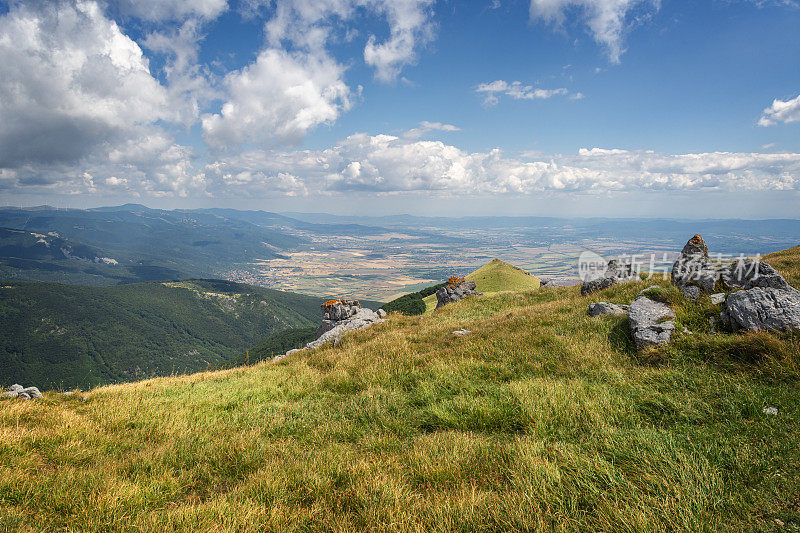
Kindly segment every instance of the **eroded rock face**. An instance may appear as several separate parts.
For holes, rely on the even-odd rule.
[[[630,305],[628,313],[631,332],[637,348],[641,350],[650,346],[656,346],[668,343],[675,326],[674,320],[675,316],[674,312],[665,304],[651,300],[645,296],[640,296]]]
[[[437,300],[436,310],[448,304],[462,300],[467,297],[472,296],[483,296],[483,294],[476,291],[477,286],[475,282],[467,281],[463,281],[457,284],[448,284],[437,290],[436,294]]]
[[[713,292],[716,283],[719,278],[719,274],[715,265],[708,255],[708,248],[701,235],[697,234],[687,242],[678,258],[673,265],[671,276],[671,280],[690,300],[695,300],[700,296],[700,291]],[[689,289],[689,287],[697,287],[697,289]]]
[[[632,280],[637,278],[630,264],[622,264],[615,260],[610,260],[603,275],[596,279],[584,281],[581,286],[581,295],[585,296],[594,292],[611,287],[615,284],[620,282]]]
[[[723,319],[729,322],[734,329],[745,329],[753,331],[776,330],[785,331],[795,329],[800,329],[800,292],[790,287],[786,290],[769,287],[755,287],[748,290],[742,290],[731,293],[726,299]]]
[[[594,316],[609,315],[622,315],[628,312],[629,306],[625,305],[619,305],[606,302],[591,303],[588,308],[588,315],[594,317]]]

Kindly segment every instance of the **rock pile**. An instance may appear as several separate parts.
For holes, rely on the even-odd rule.
[[[334,346],[338,344],[346,332],[364,328],[384,321],[387,313],[380,308],[377,312],[361,307],[358,301],[338,300],[332,300],[322,305],[323,318],[322,323],[317,331],[317,338],[303,348],[290,350],[284,354],[276,357],[272,361],[277,362],[290,355],[305,350],[315,349],[333,340]]]
[[[631,264],[621,264],[616,260],[610,260],[603,275],[598,278],[584,281],[581,287],[581,295],[584,296],[600,290],[608,288],[617,283],[635,279],[636,277]]]
[[[708,255],[708,248],[701,235],[696,234],[684,246],[679,257],[672,266],[671,280],[690,300],[695,301],[700,295],[701,291],[709,293],[713,291],[719,278],[719,273],[716,266]]]
[[[483,296],[483,294],[476,291],[477,286],[475,282],[467,281],[462,278],[451,277],[445,286],[437,290],[436,294],[437,300],[436,310],[448,304],[459,301],[469,296]]]
[[[37,387],[29,387],[25,388],[18,384],[15,384],[8,387],[0,396],[3,398],[15,398],[24,400],[41,399],[43,396]]]

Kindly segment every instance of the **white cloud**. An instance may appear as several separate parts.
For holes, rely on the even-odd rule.
[[[456,132],[461,130],[457,126],[450,124],[446,124],[439,122],[422,121],[418,127],[408,130],[404,135],[405,138],[410,139],[416,139],[429,132],[434,131]]]
[[[179,20],[196,17],[203,18],[209,20],[215,19],[227,9],[227,0],[117,0],[120,11],[144,20],[152,21]]]
[[[219,114],[207,114],[202,117],[203,138],[209,145],[220,148],[241,144],[270,145],[300,142],[310,129],[319,125],[335,121],[342,112],[350,108],[350,90],[342,79],[344,68],[325,54],[290,53],[279,49],[268,48],[260,53],[256,61],[239,72],[230,73],[224,81],[229,95]]]
[[[76,160],[135,135],[140,128],[162,119],[167,120],[174,116],[168,106],[167,91],[150,75],[148,61],[137,44],[121,32],[116,23],[106,18],[96,2],[79,1],[73,4],[63,3],[29,6],[15,3],[0,19],[0,167],[14,167],[31,162],[54,163]]]
[[[582,11],[584,19],[595,41],[605,47],[612,63],[618,63],[624,50],[623,42],[625,33],[631,23],[631,18],[630,14],[638,8],[642,9],[645,14],[658,10],[660,6],[660,0],[531,0],[530,7],[530,15],[532,20],[541,20],[561,28],[568,14],[573,8]]]
[[[367,36],[363,53],[364,61],[375,69],[375,77],[382,82],[394,82],[404,67],[415,62],[418,49],[432,40],[434,33],[431,8],[434,0],[322,0],[311,2],[304,0],[276,0],[274,16],[265,25],[268,41],[272,47],[279,47],[284,42],[290,42],[293,46],[312,52],[322,52],[332,38],[349,41],[356,37],[359,24],[365,14],[371,14],[387,21],[389,28],[389,38],[383,41],[373,34]],[[258,2],[254,0],[251,4],[250,9]],[[348,25],[353,23],[357,24],[355,28]]]
[[[487,105],[496,105],[499,101],[498,95],[505,95],[517,100],[524,99],[528,100],[539,99],[547,99],[559,95],[567,95],[569,91],[565,88],[547,89],[535,88],[529,85],[524,85],[519,81],[514,81],[510,83],[503,80],[497,80],[492,82],[480,84],[475,90],[478,93],[486,93],[484,103]],[[583,98],[582,93],[576,93],[573,98],[578,99]]]
[[[764,110],[758,122],[759,126],[771,126],[780,122],[784,123],[788,123],[800,121],[800,96],[797,96],[796,98],[784,101],[783,100],[775,99],[770,107]]]
[[[231,195],[333,194],[355,191],[385,194],[406,193],[428,193],[464,196],[536,194],[549,191],[562,192],[603,193],[626,191],[701,190],[800,190],[800,154],[727,153],[723,152],[671,155],[645,151],[629,151],[618,149],[582,149],[575,155],[528,160],[505,156],[500,149],[471,153],[438,141],[424,141],[385,135],[355,134],[327,150],[282,152],[256,150],[222,159],[207,167],[206,174],[216,180],[212,185],[214,194]]]

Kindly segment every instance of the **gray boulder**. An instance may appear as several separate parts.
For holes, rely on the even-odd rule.
[[[349,320],[358,314],[362,309],[358,300],[332,300],[321,305],[323,317],[322,322],[316,332],[316,339],[331,330],[344,321]]]
[[[377,312],[378,317],[380,318],[384,318],[387,316],[387,312],[386,311],[382,309],[378,309]]]
[[[31,398],[27,393],[21,392],[19,394],[18,392],[17,398],[23,400],[30,400]]]
[[[581,286],[581,295],[586,296],[594,292],[608,288],[620,282],[632,280],[636,278],[631,264],[622,264],[615,260],[610,260],[603,275],[598,278],[584,281]]]
[[[748,290],[742,290],[730,294],[725,301],[725,309],[721,317],[723,321],[729,324],[734,330],[745,329],[752,331],[800,329],[800,292],[792,288],[788,290],[783,290],[770,287],[755,287]]]
[[[682,289],[686,287],[695,287],[699,289],[684,292],[690,299],[695,300],[699,295],[699,291],[712,292],[719,278],[719,274],[715,265],[708,255],[708,248],[701,235],[697,234],[685,244],[678,259],[673,263],[671,278],[672,283]]]
[[[628,312],[629,306],[625,305],[619,305],[606,302],[591,303],[588,308],[588,315],[594,317],[594,316],[609,315],[622,315]]]
[[[314,341],[306,345],[305,349],[313,349],[321,346],[330,341],[335,341],[349,331],[360,329],[370,326],[376,323],[384,322],[386,320],[379,318],[377,313],[369,309],[360,309],[356,315],[347,320],[340,321],[332,328],[322,334]]]
[[[19,393],[15,391],[11,391],[7,390],[0,393],[0,398],[5,399],[10,399],[15,398],[17,397]]]
[[[28,387],[19,392],[21,393],[19,394],[26,394],[32,399],[39,399],[43,397],[43,396],[37,387]]]
[[[13,392],[20,392],[25,388],[18,384],[14,384],[6,388],[6,391]]]
[[[462,281],[461,283],[455,284],[448,283],[443,287],[437,290],[436,294],[437,300],[436,310],[448,304],[460,301],[469,296],[483,296],[483,294],[476,291],[477,283],[470,281]]]
[[[649,346],[663,345],[669,342],[672,333],[675,328],[674,320],[675,316],[674,312],[665,304],[651,300],[645,296],[640,296],[630,305],[628,313],[631,332],[637,348],[641,350]]]
[[[790,290],[792,288],[782,275],[766,262],[749,258],[745,258],[732,263],[722,271],[722,277],[723,283],[728,290],[743,289],[751,289],[756,287],[767,288],[772,288],[782,290]]]

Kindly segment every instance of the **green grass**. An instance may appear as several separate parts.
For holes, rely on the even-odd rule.
[[[539,288],[541,282],[538,278],[515,266],[498,259],[493,260],[465,277],[468,281],[474,281],[477,285],[477,290],[485,294],[491,294],[504,291],[523,291]]]
[[[800,370],[800,339],[795,335],[715,335],[700,328],[708,306],[694,307],[674,294],[678,326],[674,346],[644,355],[633,352],[626,317],[587,317],[589,301],[630,302],[650,281],[619,285],[582,299],[576,287],[500,294],[451,304],[431,316],[413,317],[392,314],[387,322],[347,335],[339,345],[297,354],[278,363],[103,387],[87,393],[87,401],[50,393],[40,402],[0,401],[0,530],[17,531],[713,531],[777,531],[776,519],[800,526]],[[473,333],[455,338],[450,332],[463,327]],[[763,414],[766,406],[779,407],[777,417]]]

